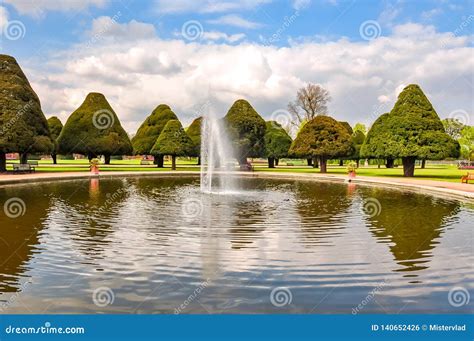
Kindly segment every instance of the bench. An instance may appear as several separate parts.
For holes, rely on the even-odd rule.
[[[16,172],[28,172],[30,173],[35,172],[35,167],[29,164],[13,164],[13,171]]]
[[[240,165],[240,171],[252,171],[254,170],[253,166],[249,163],[245,164]]]
[[[474,173],[472,173],[468,172],[466,175],[462,176],[461,181],[463,183],[469,184],[468,183],[469,180],[474,180]]]
[[[152,164],[152,161],[148,160],[141,160],[140,163],[140,165],[148,165]]]

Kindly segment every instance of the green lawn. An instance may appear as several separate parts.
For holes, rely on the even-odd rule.
[[[456,166],[442,165],[444,166],[432,165],[434,166],[427,165],[426,169],[416,168],[415,173],[415,179],[420,179],[455,182],[460,182],[461,176],[466,174],[468,170],[458,170]],[[400,167],[389,169],[382,167],[380,169],[375,166],[370,166],[368,167],[360,167],[357,171],[357,175],[363,176],[384,177],[403,177],[403,168]],[[320,169],[314,169],[307,167],[288,167],[285,166],[273,169],[269,169],[265,167],[255,167],[256,171],[287,172],[318,173]],[[343,175],[347,173],[346,167],[332,166],[328,166],[328,174],[339,174]]]
[[[442,181],[459,182],[462,175],[466,174],[467,170],[458,170],[456,166],[452,165],[431,165],[428,163],[426,169],[417,168],[415,171],[415,179],[424,179]],[[37,172],[72,172],[89,171],[89,164],[87,159],[80,160],[58,160],[58,165],[53,165],[51,161],[45,160],[41,160],[36,168]],[[148,171],[153,172],[170,171],[171,163],[165,163],[165,168],[158,168],[153,165],[140,165],[140,160],[112,160],[111,165],[101,165],[100,170],[105,172],[110,171]],[[319,169],[316,169],[306,166],[306,160],[291,160],[292,166],[286,166],[286,162],[281,162],[277,168],[269,169],[264,161],[254,162],[255,171],[311,173],[319,173]],[[361,166],[357,171],[357,175],[365,176],[386,177],[402,177],[404,168],[400,167],[389,169],[383,167],[371,166],[365,167]],[[177,163],[178,171],[198,171],[200,167],[196,165],[196,159],[178,159]],[[328,174],[347,174],[346,166],[328,165]],[[9,161],[8,169],[12,169],[11,163],[19,161]]]

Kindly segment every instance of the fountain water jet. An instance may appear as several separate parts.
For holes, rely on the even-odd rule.
[[[235,180],[231,174],[234,162],[234,156],[233,149],[222,121],[213,114],[208,111],[202,120],[201,133],[201,192],[208,193],[230,194],[237,191]]]

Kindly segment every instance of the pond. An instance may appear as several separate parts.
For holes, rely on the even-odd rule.
[[[342,183],[244,178],[238,179],[241,191],[226,195],[200,193],[198,178],[142,177],[79,180],[0,187],[0,201],[5,211],[0,213],[0,313],[199,313],[208,314],[251,313],[335,313],[352,314],[385,313],[473,313],[474,305],[468,300],[474,286],[474,262],[473,235],[474,207],[472,203],[401,190]]]

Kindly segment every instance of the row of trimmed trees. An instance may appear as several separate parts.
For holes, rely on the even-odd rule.
[[[433,160],[459,156],[459,144],[447,134],[437,114],[418,85],[409,85],[403,90],[391,112],[384,114],[377,119],[365,138],[364,133],[359,130],[353,131],[349,124],[337,121],[325,114],[325,104],[329,96],[327,92],[315,91],[315,87],[308,87],[308,92],[298,91],[302,102],[310,95],[315,98],[307,121],[298,115],[301,122],[300,129],[294,142],[282,126],[273,121],[266,122],[245,99],[237,100],[223,119],[240,164],[246,164],[248,158],[266,157],[270,168],[278,164],[279,158],[288,157],[306,158],[325,173],[329,159],[351,159],[357,161],[361,158],[386,159],[389,168],[395,159],[402,159],[405,176],[413,176],[416,160]],[[161,104],[146,118],[131,141],[121,125],[119,119],[105,97],[99,93],[90,93],[78,109],[73,112],[64,126],[55,116],[47,121],[41,110],[40,101],[14,58],[0,54],[0,82],[2,86],[0,122],[0,171],[6,171],[6,153],[18,152],[25,164],[28,153],[51,153],[54,163],[58,154],[84,154],[91,158],[103,155],[108,164],[112,155],[154,155],[157,167],[163,167],[164,156],[169,155],[172,159],[172,168],[176,169],[176,156],[199,156],[202,118],[197,118],[186,131],[169,105]],[[290,110],[296,113],[301,109],[293,102]]]
[[[446,133],[442,122],[431,104],[418,85],[410,84],[401,92],[391,112],[382,115],[375,121],[365,139],[362,133],[357,131],[351,138],[347,127],[327,116],[317,116],[304,125],[290,148],[290,155],[302,157],[312,157],[315,163],[319,159],[321,172],[325,172],[327,160],[346,157],[354,153],[353,159],[367,158],[372,159],[385,159],[388,167],[393,167],[394,159],[402,159],[404,176],[414,176],[415,164],[416,160],[439,160],[451,157],[456,159],[460,154],[460,146],[458,142]]]

